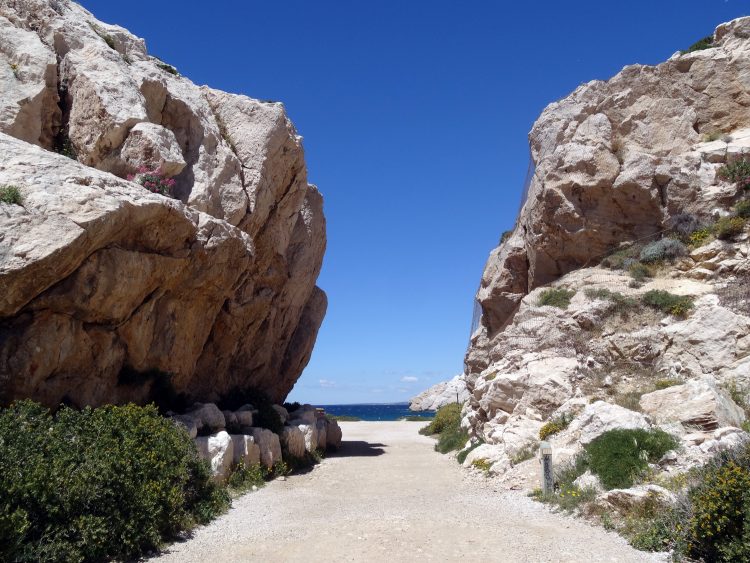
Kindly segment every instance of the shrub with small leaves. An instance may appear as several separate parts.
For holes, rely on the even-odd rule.
[[[550,288],[541,292],[536,305],[543,306],[552,306],[562,309],[566,309],[570,304],[572,298],[576,292],[575,290],[569,290],[562,288]]]
[[[724,178],[729,181],[736,183],[739,188],[744,189],[750,187],[750,160],[746,159],[742,159],[728,164],[719,169],[719,174]]]
[[[637,260],[642,246],[638,244],[631,244],[631,245],[618,249],[603,259],[601,265],[609,269],[622,270],[627,270]]]
[[[463,449],[457,454],[456,458],[459,464],[463,464],[467,457],[469,453],[477,448],[485,442],[481,439],[476,441],[467,448]]]
[[[711,239],[712,235],[712,231],[709,227],[705,227],[694,231],[689,235],[689,245],[693,248],[697,248],[704,245]]]
[[[693,298],[689,296],[681,296],[673,294],[663,290],[652,290],[645,293],[642,299],[645,304],[662,312],[676,316],[684,316],[694,307]]]
[[[17,205],[21,205],[22,201],[22,197],[19,189],[15,186],[10,185],[0,186],[0,203],[3,203]]]
[[[647,278],[652,277],[652,273],[648,266],[639,262],[635,262],[628,267],[628,273],[633,280],[639,284]]]
[[[640,261],[646,263],[651,263],[666,260],[672,260],[679,257],[684,256],[688,253],[686,246],[678,240],[670,238],[663,239],[650,243],[643,248],[640,254]]]
[[[502,244],[508,240],[511,236],[513,232],[513,230],[505,230],[501,235],[500,240],[500,244]]]
[[[637,478],[645,472],[648,467],[648,463],[655,463],[667,452],[677,447],[678,443],[676,439],[662,430],[624,429],[615,429],[604,433],[585,446],[586,462],[591,471],[599,477],[601,482],[607,489],[632,487]]]
[[[721,240],[730,240],[743,233],[746,223],[746,219],[740,216],[735,216],[731,217],[724,217],[718,220],[715,225],[715,230],[717,238]]]
[[[564,414],[549,421],[542,426],[539,431],[539,436],[540,440],[545,440],[549,437],[562,431],[568,427],[572,419]]]
[[[714,47],[714,40],[712,35],[710,35],[701,39],[693,44],[687,49],[679,51],[681,54],[685,54],[690,53],[696,51],[708,49]]]
[[[693,215],[689,213],[679,213],[672,217],[671,222],[672,228],[675,234],[676,234],[681,238],[687,237],[693,232],[702,226],[699,220]]]
[[[175,184],[175,180],[171,178],[166,178],[159,169],[155,170],[150,170],[146,167],[140,167],[137,174],[128,175],[128,180],[139,184],[151,192],[167,196],[170,195]]]
[[[739,202],[735,205],[734,210],[736,216],[741,217],[745,219],[750,219],[750,200],[744,200]]]

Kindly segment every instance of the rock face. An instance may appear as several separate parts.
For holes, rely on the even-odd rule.
[[[747,82],[750,71],[750,18],[741,18],[717,27],[714,48],[673,56],[669,61],[656,66],[630,65],[609,81],[594,81],[581,86],[569,96],[546,107],[529,134],[534,171],[527,196],[511,236],[490,254],[477,296],[482,312],[480,328],[474,333],[466,361],[468,380],[488,366],[488,355],[516,311],[522,298],[530,291],[584,265],[614,249],[619,243],[653,235],[667,227],[677,214],[688,212],[705,218],[717,206],[731,202],[737,193],[736,185],[721,178],[717,172],[723,163],[750,149],[750,140],[743,129],[750,126],[746,105],[750,99]],[[706,134],[725,133],[725,140],[702,142]]]
[[[463,374],[460,374],[448,381],[439,383],[422,392],[411,400],[409,407],[411,411],[419,411],[436,410],[450,403],[455,402],[464,403],[468,398],[469,394]]]
[[[534,170],[515,229],[489,257],[477,296],[482,315],[464,360],[468,397],[462,412],[462,425],[474,442],[484,441],[466,460],[485,458],[505,480],[524,477],[514,460],[526,459],[543,434],[552,446],[555,463],[564,463],[602,433],[614,429],[664,429],[683,443],[679,454],[662,462],[655,471],[682,471],[748,439],[741,427],[750,408],[750,265],[748,228],[721,240],[689,238],[729,214],[750,193],[720,172],[725,165],[750,158],[750,114],[744,109],[750,98],[750,18],[742,18],[717,27],[712,48],[674,56],[656,67],[630,66],[609,81],[589,83],[545,109],[529,134]],[[644,246],[666,237],[680,238],[685,242],[667,241],[682,250],[637,279],[628,272],[632,264],[646,268],[639,260]],[[689,298],[691,305],[683,312],[648,305],[651,290]]]
[[[0,0],[0,183],[19,187],[23,205],[0,205],[0,402],[27,396],[53,406],[64,400],[78,405],[150,400],[167,379],[171,390],[192,400],[214,401],[236,388],[258,388],[277,402],[283,401],[307,363],[326,309],[326,295],[315,286],[326,244],[322,199],[317,189],[308,183],[301,140],[280,103],[268,103],[195,85],[146,52],[145,43],[122,28],[100,22],[78,4],[65,0]],[[151,193],[138,184],[123,179],[143,165],[175,178],[174,199]]]

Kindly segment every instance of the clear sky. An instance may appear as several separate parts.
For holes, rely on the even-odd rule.
[[[328,249],[318,284],[329,294],[329,308],[311,362],[289,398],[319,404],[403,401],[434,383],[460,372],[469,334],[473,299],[487,255],[503,231],[513,226],[528,165],[527,134],[542,108],[590,79],[607,79],[629,63],[655,64],[712,32],[717,24],[750,13],[750,0],[632,0],[628,2],[587,1],[391,0],[372,1],[292,0],[215,0],[211,2],[191,0],[82,0],[83,5],[104,21],[121,25],[147,40],[148,51],[173,65],[194,82],[257,98],[283,101],[304,141],[310,180],[322,189],[328,223]]]

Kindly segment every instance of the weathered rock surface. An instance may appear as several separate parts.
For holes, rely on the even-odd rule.
[[[281,435],[280,434],[280,439],[283,449],[294,457],[297,458],[302,458],[304,455],[306,450],[305,445],[305,436],[298,426],[285,426]]]
[[[260,463],[260,448],[255,442],[254,437],[248,435],[240,434],[238,435],[231,435],[233,446],[233,463],[235,466],[241,463],[246,467],[251,467]]]
[[[342,439],[342,431],[337,421],[333,420],[327,420],[326,437],[326,447],[336,449],[340,447]]]
[[[464,379],[464,375],[460,374],[448,381],[439,383],[422,392],[411,400],[409,407],[411,411],[421,411],[436,410],[450,403],[456,402],[463,403],[468,399],[469,393]]]
[[[301,140],[280,103],[268,103],[196,86],[147,53],[144,42],[120,27],[101,23],[78,4],[65,0],[21,0],[0,3],[0,183],[19,186],[24,205],[0,205],[0,401],[27,396],[53,406],[64,400],[80,405],[149,400],[161,384],[158,373],[169,374],[172,389],[194,400],[213,401],[237,388],[258,387],[277,402],[283,401],[307,363],[326,308],[326,295],[315,286],[326,243],[322,199],[316,188],[308,184]],[[152,194],[139,185],[120,179],[140,166],[157,167],[175,179],[174,199]],[[53,148],[77,155],[78,162],[50,152]]]
[[[682,385],[675,386],[643,395],[640,400],[641,408],[658,422],[678,421],[688,427],[696,427],[706,430],[712,430],[726,426],[739,427],[745,419],[745,413],[739,406],[735,404],[729,394],[718,387],[714,378],[709,376],[696,380],[692,380]]]
[[[234,442],[231,436],[225,430],[212,435],[196,437],[195,442],[199,455],[205,459],[210,463],[213,478],[218,481],[223,481],[230,475],[231,469],[234,459]]]
[[[657,485],[650,484],[637,486],[627,489],[613,489],[601,494],[597,497],[596,502],[606,508],[614,509],[623,514],[630,514],[635,508],[642,507],[648,504],[652,507],[668,507],[676,503],[676,497],[669,490]]]
[[[269,469],[277,462],[282,460],[282,454],[280,440],[278,435],[269,430],[261,428],[252,428],[250,434],[259,448],[260,462]]]

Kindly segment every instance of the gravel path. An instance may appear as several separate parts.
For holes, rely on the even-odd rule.
[[[658,557],[633,550],[620,537],[575,519],[555,514],[520,493],[501,491],[497,482],[469,475],[451,458],[433,452],[433,440],[416,433],[422,424],[411,422],[343,422],[344,441],[341,450],[308,473],[269,483],[265,488],[236,500],[231,511],[211,524],[197,530],[191,539],[174,545],[156,560],[201,563],[255,561],[271,562],[364,561],[411,562],[415,561],[602,562],[632,562],[661,561]]]

